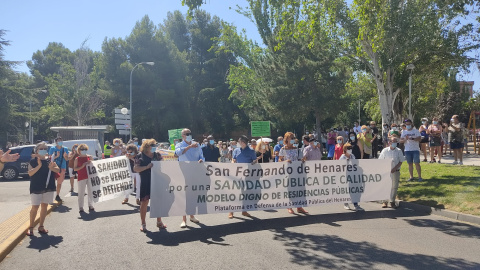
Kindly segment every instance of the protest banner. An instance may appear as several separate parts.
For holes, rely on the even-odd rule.
[[[163,161],[178,161],[178,157],[175,156],[175,151],[169,150],[161,149],[157,151],[162,155]]]
[[[126,156],[111,158],[94,161],[89,165],[87,166],[88,178],[88,184],[91,188],[91,194],[87,195],[92,197],[94,202],[100,202],[110,200],[119,197],[124,197],[126,193],[131,194],[134,188],[133,180],[131,176],[131,170],[129,161]]]
[[[252,121],[251,124],[251,136],[254,137],[268,137],[271,135],[270,128],[270,122],[268,121]]]
[[[264,210],[322,205],[326,204],[384,200],[389,198],[392,184],[390,172],[391,160],[354,160],[318,161],[270,163],[256,164],[240,163],[154,162],[152,169],[151,194],[151,217],[181,216],[187,214],[206,214],[228,212]]]

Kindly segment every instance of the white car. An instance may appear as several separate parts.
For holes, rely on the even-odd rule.
[[[75,140],[63,141],[63,146],[67,147],[70,152],[73,146],[73,145],[78,144],[78,145],[83,144],[87,144],[88,148],[87,154],[92,156],[95,159],[93,160],[102,159],[103,148],[101,146],[98,140],[96,139],[87,139],[83,140]]]

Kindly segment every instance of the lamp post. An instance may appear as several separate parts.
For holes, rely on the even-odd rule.
[[[409,79],[409,119],[412,119],[411,107],[412,103],[411,98],[411,93],[412,77],[412,73],[415,67],[413,64],[408,64],[406,68],[408,70],[410,70]]]
[[[142,62],[137,64],[132,68],[130,76],[130,113],[130,129],[129,136],[131,141],[132,137],[132,127],[133,121],[132,108],[132,77],[134,69],[139,65],[145,64],[153,66],[154,64],[154,62]]]
[[[360,105],[363,100],[359,99],[358,102],[359,106],[358,104],[358,117],[359,117],[358,119],[358,123],[360,127],[361,125],[361,105]]]

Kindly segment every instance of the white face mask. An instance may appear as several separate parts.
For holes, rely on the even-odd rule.
[[[345,152],[350,155],[351,153],[352,155],[352,150],[350,149]]]
[[[314,142],[314,146],[317,146],[318,142]]]
[[[294,147],[298,147],[298,144],[293,144]]]
[[[188,137],[187,135],[185,139],[187,142],[191,142],[192,140],[192,136],[190,135]]]

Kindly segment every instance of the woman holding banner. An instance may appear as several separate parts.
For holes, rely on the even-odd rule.
[[[136,199],[137,206],[138,205],[140,205],[140,193],[139,195],[140,187],[140,178],[139,174],[133,171],[135,163],[135,159],[138,153],[137,148],[138,147],[133,144],[129,144],[126,148],[126,156],[129,160],[130,163],[131,175],[134,180],[134,184],[136,195],[135,193]],[[129,192],[125,192],[125,198],[122,202],[122,204],[124,204],[128,203],[128,201],[130,194]]]
[[[291,132],[286,132],[284,136],[284,147],[281,148],[279,154],[279,162],[281,162],[286,161],[290,163],[293,161],[297,161],[299,160],[298,155],[298,148],[293,145],[295,142],[295,137],[293,133]],[[301,207],[297,207],[297,212],[300,213],[307,214],[308,212]],[[294,214],[293,208],[289,208],[287,209],[290,214]]]
[[[92,162],[93,158],[91,156],[87,155],[88,147],[86,144],[80,144],[78,147],[78,156],[74,162],[74,170],[77,171],[78,191],[78,199],[79,213],[81,214],[85,213],[84,208],[83,210],[84,204],[85,189],[87,189],[87,196],[88,200],[89,212],[93,212],[95,210],[93,206],[93,200],[91,196],[91,188],[88,184],[88,175],[86,167],[88,165]]]
[[[156,153],[157,146],[156,148],[157,142],[153,139],[146,139],[142,144],[140,151],[135,161],[134,171],[140,174],[140,191],[136,190],[140,193],[140,212],[141,222],[142,222],[140,231],[146,232],[146,223],[145,219],[148,206],[150,198],[151,174],[151,169],[153,166],[152,161],[159,161],[163,159],[160,153]],[[157,218],[157,227],[161,229],[165,229],[167,227],[162,222],[161,218]]]
[[[30,213],[30,226],[26,234],[29,236],[33,235],[34,222],[39,208],[41,205],[40,216],[40,220],[38,229],[38,233],[45,234],[49,232],[44,227],[44,221],[46,216],[48,204],[52,202],[56,190],[54,172],[57,173],[61,170],[55,162],[47,160],[47,145],[43,142],[36,145],[34,149],[34,154],[28,165],[28,173],[30,177],[30,194],[32,206]]]

